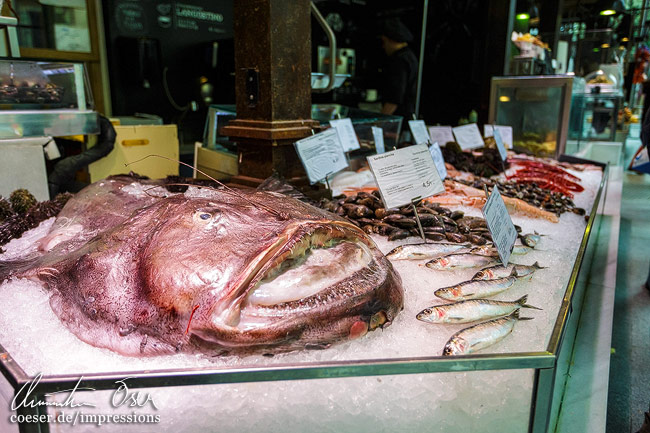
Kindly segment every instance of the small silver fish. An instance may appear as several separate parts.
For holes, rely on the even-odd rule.
[[[515,323],[519,320],[530,320],[533,318],[519,317],[520,310],[517,309],[507,316],[480,323],[462,330],[452,335],[444,347],[442,355],[445,356],[467,354],[472,353],[490,346],[500,341],[513,331]]]
[[[471,249],[470,252],[474,254],[489,256],[494,257],[498,257],[498,251],[496,247],[492,244],[485,244],[487,245],[478,246]]]
[[[538,262],[535,262],[532,266],[525,265],[521,265],[513,263],[510,263],[505,267],[501,264],[488,267],[483,269],[475,274],[472,278],[474,280],[488,280],[506,277],[512,274],[514,269],[516,277],[525,277],[533,274],[537,269],[546,269],[540,266]]]
[[[417,244],[407,244],[399,246],[390,251],[386,256],[389,260],[429,260],[449,253],[462,251],[465,250],[469,252],[468,244],[448,243],[419,243]]]
[[[525,245],[515,244],[512,251],[512,254],[520,255],[524,255],[533,250],[533,248]]]
[[[455,301],[490,297],[509,289],[518,279],[513,270],[512,276],[489,280],[471,280],[460,283],[456,285],[438,289],[434,293],[438,298]]]
[[[479,299],[467,300],[454,303],[429,307],[417,314],[416,319],[430,323],[466,323],[494,318],[508,315],[520,308],[541,309],[527,304],[527,294],[515,301],[496,301],[484,299]]]
[[[496,263],[499,258],[494,257],[468,253],[460,253],[456,254],[449,254],[432,260],[426,263],[427,267],[438,270],[447,270],[461,268],[467,268],[484,266]]]
[[[529,234],[521,235],[520,238],[523,244],[532,248],[535,248],[537,244],[540,240],[542,235],[538,234],[535,230],[534,234]]]

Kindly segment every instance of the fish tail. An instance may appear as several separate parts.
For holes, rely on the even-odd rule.
[[[518,304],[523,308],[527,308],[531,309],[542,310],[542,309],[528,304],[526,303],[527,301],[527,295],[522,296],[522,297],[515,301]]]
[[[515,318],[517,320],[533,320],[533,318],[527,317],[520,317],[520,309],[516,309],[515,311],[508,316],[509,317]]]
[[[548,267],[543,267],[538,264],[540,263],[536,261],[532,266],[537,269],[545,269]]]
[[[13,277],[22,277],[27,276],[28,272],[33,269],[34,265],[38,262],[39,258],[33,258],[31,259],[14,260],[6,261],[0,261],[0,283],[4,282],[3,281]]]

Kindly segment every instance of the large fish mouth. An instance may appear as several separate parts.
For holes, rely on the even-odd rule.
[[[330,288],[343,281],[368,268],[375,259],[373,251],[374,245],[364,232],[350,223],[334,221],[298,222],[290,226],[280,235],[275,243],[253,261],[254,266],[245,272],[243,279],[231,293],[230,299],[213,312],[212,320],[215,325],[234,327],[244,331],[264,326],[285,316],[289,305],[293,311],[300,308],[301,301],[304,301],[304,311],[309,308],[309,300],[327,292]]]

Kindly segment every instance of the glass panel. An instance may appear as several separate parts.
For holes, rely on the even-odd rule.
[[[22,0],[16,3],[15,8],[18,15],[18,34],[20,46],[27,48],[40,48],[89,53],[91,49],[87,10],[85,0]]]

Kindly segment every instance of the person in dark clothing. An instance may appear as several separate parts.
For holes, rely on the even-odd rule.
[[[388,57],[384,71],[382,93],[382,113],[402,116],[405,120],[411,120],[415,111],[418,68],[418,61],[414,53],[407,44],[413,40],[413,36],[406,26],[397,18],[392,18],[382,23],[380,35],[383,48]]]

